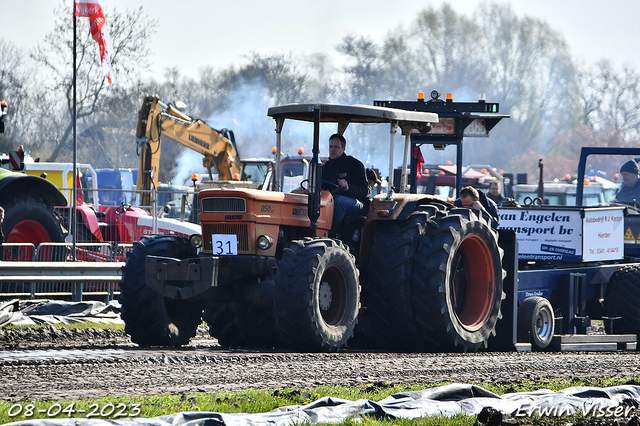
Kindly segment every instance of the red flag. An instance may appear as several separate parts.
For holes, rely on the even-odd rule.
[[[416,161],[416,180],[420,179],[422,175],[422,167],[424,163],[424,159],[418,146],[415,146],[412,155],[413,157]]]
[[[76,204],[77,206],[81,206],[84,204],[83,191],[80,174],[79,170],[76,170]]]
[[[112,84],[111,71],[111,56],[113,53],[112,41],[109,33],[108,28],[105,24],[105,18],[101,7],[98,0],[75,0],[75,16],[86,17],[90,17],[90,26],[93,39],[98,42],[100,50],[101,62],[105,78]]]

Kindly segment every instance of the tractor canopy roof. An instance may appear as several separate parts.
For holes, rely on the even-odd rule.
[[[391,108],[362,105],[345,105],[325,103],[319,104],[288,104],[269,108],[267,115],[279,121],[289,119],[314,122],[314,110],[320,110],[320,122],[333,122],[338,123],[340,128],[344,129],[350,123],[387,123],[395,121],[402,127],[406,124],[413,123],[417,127],[431,123],[438,122],[438,114],[432,113],[410,111]]]

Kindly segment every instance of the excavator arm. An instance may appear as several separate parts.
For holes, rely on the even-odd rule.
[[[139,149],[139,169],[137,185],[138,190],[150,190],[157,182],[162,138],[166,137],[203,155],[203,165],[209,172],[211,179],[213,167],[217,171],[220,180],[240,180],[241,164],[235,143],[233,132],[228,130],[219,131],[212,128],[205,122],[199,119],[190,117],[179,110],[174,105],[161,102],[157,96],[146,96],[139,113],[136,135]],[[144,205],[148,205],[149,197],[148,193],[143,193],[142,200]]]

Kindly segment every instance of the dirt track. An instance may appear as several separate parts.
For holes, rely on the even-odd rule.
[[[291,387],[306,389],[322,385],[349,385],[375,383],[381,385],[401,383],[429,383],[448,381],[464,383],[479,382],[511,382],[518,379],[640,377],[640,353],[511,353],[433,354],[358,352],[347,351],[330,354],[291,353],[276,351],[254,351],[221,349],[203,330],[190,346],[182,349],[142,349],[132,344],[122,332],[106,331],[9,331],[0,329],[0,375],[6,384],[0,388],[0,398],[15,401],[25,399],[77,399],[110,395],[144,395],[221,390],[233,391],[251,388],[276,389]]]

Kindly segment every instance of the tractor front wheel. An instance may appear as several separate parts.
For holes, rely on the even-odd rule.
[[[140,242],[134,243],[134,249],[128,254],[120,286],[120,302],[122,306],[121,316],[125,323],[125,332],[130,335],[132,341],[141,346],[179,346],[187,344],[196,333],[198,325],[201,323],[202,303],[188,300],[178,300],[167,298],[153,290],[145,284],[145,258],[150,255],[170,257],[180,259],[196,257],[196,252],[186,239],[174,236],[161,235],[149,238],[145,238]]]

